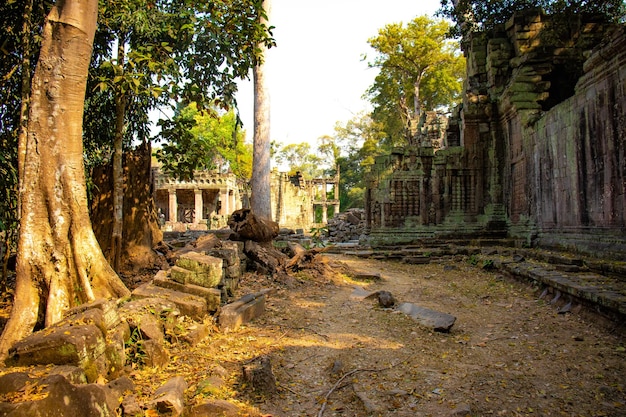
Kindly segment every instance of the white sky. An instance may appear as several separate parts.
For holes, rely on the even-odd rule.
[[[336,122],[344,124],[360,111],[368,109],[368,103],[361,98],[373,81],[377,73],[376,69],[368,69],[367,62],[360,59],[364,54],[368,54],[368,61],[372,60],[373,54],[367,43],[368,39],[377,35],[379,29],[390,23],[407,22],[420,15],[433,16],[440,4],[439,0],[271,0],[270,25],[275,26],[273,33],[277,46],[269,50],[266,62],[267,87],[270,97],[271,109],[270,138],[282,144],[308,142],[314,150],[318,138],[325,135],[333,135]],[[248,140],[252,142],[253,128],[253,90],[251,81],[242,81],[237,96],[240,112]]]

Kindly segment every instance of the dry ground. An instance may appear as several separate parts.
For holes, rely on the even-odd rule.
[[[249,278],[242,283],[241,294],[273,286],[278,290],[268,298],[267,314],[234,333],[223,334],[216,331],[196,349],[175,351],[176,358],[168,369],[161,371],[158,380],[164,380],[168,373],[185,376],[190,384],[188,399],[191,404],[206,398],[231,399],[271,416],[440,416],[461,415],[484,416],[626,416],[626,342],[622,328],[608,326],[592,314],[582,312],[559,314],[549,302],[537,300],[537,294],[532,287],[470,265],[465,258],[450,259],[423,265],[409,265],[393,261],[381,261],[330,255],[333,261],[339,261],[357,271],[382,274],[381,281],[357,282],[343,274],[324,276],[301,273],[294,281],[279,283]],[[413,319],[395,311],[378,307],[375,301],[354,299],[351,295],[356,285],[371,291],[388,290],[401,302],[409,302],[455,315],[457,320],[450,333],[437,333],[418,327]],[[271,396],[254,396],[241,380],[241,366],[259,355],[269,355],[278,386],[278,392]],[[136,383],[146,380],[146,392],[156,378],[143,371],[135,374]]]
[[[179,342],[167,347],[171,354],[171,364],[162,370],[130,366],[129,375],[135,382],[140,400],[150,399],[157,387],[173,376],[183,375],[190,386],[185,395],[190,405],[213,399],[225,399],[240,405],[244,415],[285,417],[306,416],[610,416],[626,416],[626,344],[624,328],[582,311],[560,315],[549,302],[538,300],[535,288],[472,265],[463,257],[435,260],[425,265],[410,265],[394,261],[381,261],[326,254],[334,274],[301,272],[294,278],[280,282],[250,274],[242,281],[239,295],[271,287],[277,290],[268,297],[266,314],[233,333],[221,333],[214,327],[209,337],[193,349]],[[455,315],[457,320],[450,333],[437,333],[418,327],[414,320],[393,310],[380,308],[374,300],[357,299],[351,295],[357,286],[369,291],[388,290],[401,302],[408,302]],[[277,392],[273,395],[256,395],[242,380],[242,366],[260,355],[269,355],[277,382]],[[356,281],[346,274],[349,270],[381,275],[382,280]]]

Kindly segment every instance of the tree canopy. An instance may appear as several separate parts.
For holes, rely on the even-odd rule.
[[[244,132],[239,129],[240,124],[233,108],[226,112],[214,107],[209,110],[201,113],[193,102],[188,106],[179,110],[172,120],[162,122],[162,137],[166,140],[155,153],[165,172],[173,177],[188,180],[192,178],[194,170],[203,169],[210,170],[217,169],[221,171],[231,170],[238,178],[246,179],[250,177],[252,166],[252,152],[249,144],[244,143]]]
[[[370,67],[378,67],[380,71],[373,84],[367,92],[367,96],[374,106],[373,119],[383,125],[390,141],[398,143],[405,139],[410,141],[415,134],[420,114],[423,110],[432,110],[442,107],[448,108],[453,106],[460,98],[465,67],[465,62],[457,43],[447,38],[450,26],[445,20],[434,20],[426,16],[418,16],[406,25],[398,23],[389,24],[380,30],[377,36],[367,41],[377,54],[368,63]]]
[[[567,16],[579,15],[595,16],[608,21],[623,21],[626,11],[626,6],[623,0],[605,0],[601,1],[581,0],[503,0],[499,1],[485,0],[441,0],[441,7],[438,14],[451,20],[454,24],[451,31],[451,35],[458,36],[471,32],[484,31],[493,29],[495,25],[506,22],[515,12],[535,8],[542,8],[547,14]]]

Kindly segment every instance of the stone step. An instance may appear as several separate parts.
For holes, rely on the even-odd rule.
[[[213,312],[217,311],[221,303],[221,291],[216,288],[207,288],[192,284],[182,284],[171,279],[167,275],[166,271],[159,271],[154,278],[152,282],[155,286],[175,291],[200,297],[206,300],[206,307],[209,312]]]
[[[136,288],[132,293],[132,297],[137,298],[161,298],[173,302],[177,306],[181,313],[194,319],[198,320],[202,320],[208,313],[207,303],[205,298],[199,296],[157,286],[152,283],[146,283]]]
[[[590,272],[569,272],[557,269],[552,266],[529,261],[521,262],[496,262],[496,267],[517,277],[538,282],[544,286],[552,288],[577,299],[586,304],[596,306],[605,312],[622,317],[626,317],[626,281]]]

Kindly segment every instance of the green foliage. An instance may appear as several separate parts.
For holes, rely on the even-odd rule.
[[[470,265],[474,266],[478,265],[479,259],[477,255],[473,254],[471,255],[470,255],[467,261]]]
[[[252,149],[244,143],[244,133],[238,130],[239,122],[233,110],[222,112],[215,108],[205,112],[200,112],[194,103],[180,110],[171,120],[164,120],[160,122],[162,130],[161,136],[166,140],[155,154],[157,159],[162,165],[163,171],[175,178],[186,180],[192,179],[195,170],[210,170],[217,169],[221,172],[231,170],[240,178],[249,178],[251,173]]]
[[[314,227],[310,229],[310,233],[312,238],[313,245],[316,247],[325,247],[325,244],[322,238],[328,234],[328,229],[325,225],[321,227]]]
[[[306,142],[295,144],[288,144],[279,148],[274,155],[275,161],[280,165],[284,164],[288,165],[290,174],[294,175],[299,172],[307,179],[319,177],[323,175],[323,170],[321,167],[322,159],[317,155],[312,152],[310,144]]]
[[[482,265],[482,269],[487,270],[492,270],[496,268],[494,261],[491,259],[484,259]]]
[[[138,141],[144,142],[151,139],[150,123],[156,109],[173,107],[174,118],[161,117],[158,123],[161,128],[161,139],[165,144],[162,151],[166,171],[179,178],[191,178],[195,169],[210,169],[223,164],[219,158],[230,162],[231,169],[241,177],[249,176],[251,156],[237,133],[229,140],[236,145],[211,147],[211,140],[205,140],[190,129],[204,129],[205,125],[193,115],[181,115],[178,109],[194,102],[194,111],[216,112],[216,107],[227,109],[233,105],[237,79],[248,77],[249,70],[254,67],[260,58],[258,47],[260,41],[272,47],[271,29],[259,23],[259,15],[263,13],[260,2],[252,0],[237,1],[221,0],[211,2],[132,0],[115,0],[100,3],[98,31],[96,35],[86,103],[85,124],[85,154],[90,166],[107,160],[112,154],[117,104],[125,104],[123,139],[125,149]],[[233,124],[236,116],[229,114]]]
[[[146,353],[145,352],[143,336],[139,327],[133,328],[129,338],[125,343],[125,349],[126,357],[127,361],[132,364],[141,366],[145,364]]]
[[[586,0],[503,0],[499,1],[485,0],[441,0],[441,6],[437,15],[450,19],[454,24],[450,32],[450,36],[457,36],[464,35],[470,32],[475,32],[492,30],[497,24],[504,23],[516,12],[530,9],[539,8],[552,15],[559,15],[564,17],[563,22],[567,22],[573,15],[584,16],[595,16],[602,20],[616,22],[623,22],[626,14],[626,7],[623,0],[592,1]]]
[[[418,16],[406,25],[402,23],[389,24],[379,30],[378,36],[369,39],[368,44],[378,53],[367,65],[381,69],[379,73],[366,95],[374,107],[372,118],[381,124],[390,141],[394,143],[401,143],[403,139],[410,140],[419,115],[424,110],[434,110],[440,108],[451,108],[459,101],[465,69],[465,61],[460,52],[458,43],[446,38],[451,26],[445,20],[434,20],[426,16]]]
[[[375,157],[388,151],[391,145],[382,129],[382,124],[375,122],[369,115],[361,113],[357,115],[343,126],[338,123],[335,127],[335,141],[340,150],[340,156],[336,159],[340,169],[340,204],[343,210],[355,207],[364,207],[365,178],[375,161]]]

